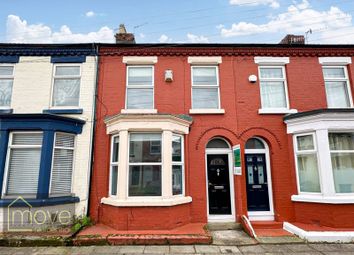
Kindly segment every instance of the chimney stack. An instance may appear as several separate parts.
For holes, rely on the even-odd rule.
[[[302,35],[298,35],[288,34],[281,40],[279,44],[296,45],[304,45],[305,43],[305,37]]]
[[[131,44],[135,44],[135,38],[133,33],[127,33],[126,29],[124,25],[125,24],[120,24],[118,33],[115,34],[116,42],[116,44],[124,44],[126,43]]]

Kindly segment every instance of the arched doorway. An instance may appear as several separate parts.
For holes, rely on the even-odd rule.
[[[207,181],[206,179],[207,197],[207,205],[208,221],[212,222],[221,221],[219,222],[235,221],[234,189],[234,186],[232,170],[232,152],[231,147],[224,139],[217,137],[209,141],[206,147],[206,173]]]
[[[262,139],[258,137],[252,137],[246,143],[245,148],[246,180],[247,202],[248,215],[251,220],[274,220],[274,212],[272,190],[270,162],[269,148],[266,142]]]

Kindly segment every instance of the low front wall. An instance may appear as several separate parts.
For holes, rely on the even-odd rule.
[[[331,227],[336,228],[354,228],[354,204],[347,205],[343,204],[330,204],[314,203],[294,202],[296,222],[308,224],[317,224],[321,226]]]
[[[100,222],[118,230],[167,230],[182,226],[191,222],[190,211],[190,204],[186,204],[168,207],[116,207],[102,204],[100,211]]]

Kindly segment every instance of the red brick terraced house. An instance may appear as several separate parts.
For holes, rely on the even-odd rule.
[[[256,226],[257,221],[278,223],[287,230],[309,240],[333,240],[343,231],[347,231],[346,239],[353,238],[354,220],[354,156],[353,61],[354,45],[224,44],[124,44],[101,44],[99,54],[99,61],[94,165],[91,191],[90,214],[94,220],[118,230],[148,230],[171,229],[190,223],[227,222],[241,222],[243,214]],[[312,236],[317,230],[326,232],[328,236],[319,234]]]

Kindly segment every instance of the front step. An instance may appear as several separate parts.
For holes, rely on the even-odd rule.
[[[283,229],[283,222],[271,221],[251,221],[251,223],[253,227],[255,230],[260,229]]]
[[[214,222],[212,223],[208,223],[207,226],[208,230],[212,231],[227,230],[238,230],[242,229],[241,225],[240,223],[232,222]]]

